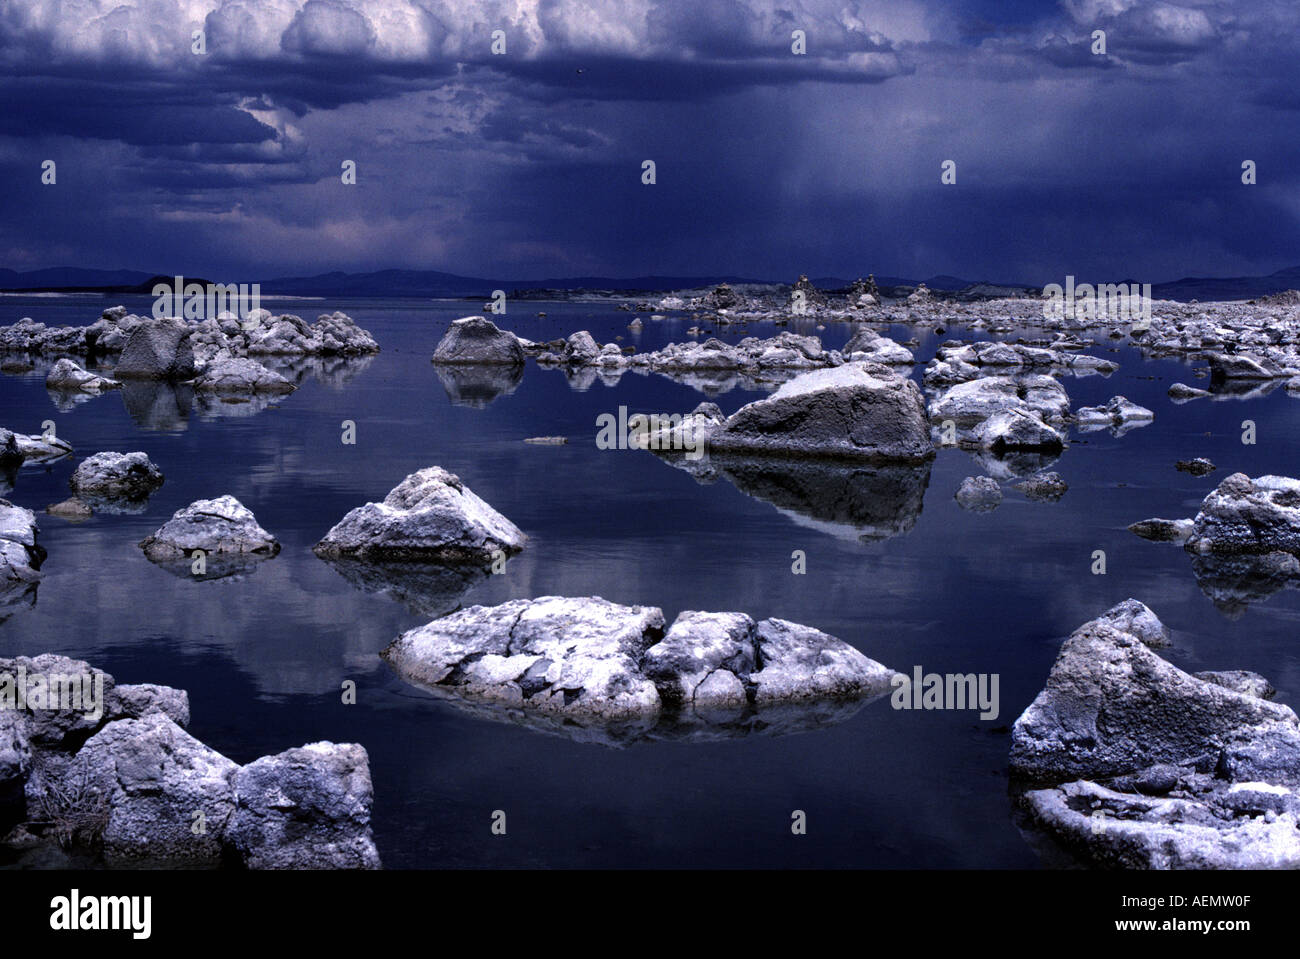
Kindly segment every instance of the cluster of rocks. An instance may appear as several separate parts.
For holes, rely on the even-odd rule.
[[[772,708],[831,702],[861,702],[888,692],[895,673],[842,641],[810,627],[772,618],[758,622],[743,613],[682,612],[668,628],[660,608],[618,605],[598,597],[546,597],[511,601],[495,607],[473,606],[403,634],[381,654],[401,677],[444,698],[497,710],[506,721],[522,713],[533,726],[591,741],[624,743],[641,739],[741,734],[755,729],[754,717]],[[789,732],[787,721],[776,728]]]
[[[47,653],[33,658],[0,659],[0,672],[11,684],[32,676],[72,678],[97,701],[70,709],[68,703],[26,703],[26,709],[0,709],[0,794],[18,795],[22,821],[2,839],[4,845],[35,861],[59,849],[91,855],[110,867],[199,868],[237,863],[252,869],[373,869],[381,867],[370,824],[373,794],[366,751],[357,744],[314,743],[240,766],[185,732],[191,715],[186,691],[157,685],[118,685],[112,676],[83,662]]]
[[[1300,488],[1300,479],[1268,475],[1252,479],[1241,472],[1226,477],[1204,500],[1195,517],[1188,519],[1151,518],[1132,524],[1128,529],[1146,539],[1183,545],[1192,558],[1194,572],[1203,591],[1225,612],[1237,615],[1251,602],[1262,600],[1284,588],[1300,586]]]
[[[141,383],[183,384],[202,396],[212,397],[207,405],[230,404],[248,397],[261,397],[263,406],[273,397],[294,392],[297,384],[269,365],[366,357],[380,351],[373,337],[344,313],[322,314],[313,324],[290,314],[276,316],[261,308],[242,319],[231,313],[196,322],[175,318],[139,317],[118,306],[105,311],[99,320],[90,326],[49,328],[26,319],[0,330],[0,350],[62,356],[47,373],[46,385],[62,409],[88,396]],[[69,356],[83,356],[109,365],[111,375],[88,371]]]
[[[1263,677],[1241,670],[1187,674],[1156,654],[1152,648],[1168,645],[1169,632],[1145,605],[1130,599],[1075,631],[1062,647],[1043,690],[1013,725],[1010,767],[1022,790],[1018,799],[1028,820],[1078,857],[1109,867],[1152,869],[1296,868],[1300,863],[1300,720],[1289,707],[1268,701],[1273,689]]]
[[[561,368],[579,388],[600,376],[613,384],[626,372],[661,374],[715,394],[737,386],[770,389],[805,371],[841,366],[848,361],[867,361],[910,368],[916,360],[908,349],[868,328],[858,330],[842,350],[826,350],[818,337],[785,332],[769,338],[747,337],[733,344],[712,337],[702,342],[673,343],[657,351],[638,353],[614,343],[600,345],[587,330],[577,332],[564,339],[541,343],[526,340],[498,327],[486,317],[472,316],[454,320],[431,356],[450,395],[464,394],[467,386],[496,396],[516,386],[526,357],[533,357],[539,365]],[[467,376],[462,370],[477,367],[493,371],[490,376]]]

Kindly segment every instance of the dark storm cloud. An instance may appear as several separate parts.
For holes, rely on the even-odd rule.
[[[1289,0],[1166,3],[1147,0],[893,0],[877,2],[546,0],[158,0],[10,1],[0,11],[0,80],[13,107],[0,116],[4,265],[19,268],[59,264],[248,274],[401,266],[520,277],[565,273],[956,274],[1012,281],[1094,271],[1156,280],[1188,272],[1262,272],[1300,262],[1295,41],[1300,14]],[[58,158],[59,185],[40,186],[39,162]],[[1240,185],[1241,160],[1259,163],[1259,186]],[[341,160],[358,162],[358,186],[340,185]],[[958,163],[958,185],[939,185],[943,160]],[[654,188],[639,183],[643,159],[659,165]],[[504,30],[507,55],[491,54],[492,32]],[[1106,56],[1091,52],[1096,29],[1106,32]],[[806,35],[807,55],[791,52],[794,30]],[[206,53],[192,53],[193,31],[203,30]]]

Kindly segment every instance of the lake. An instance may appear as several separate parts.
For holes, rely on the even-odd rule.
[[[190,691],[193,735],[239,763],[313,741],[358,742],[368,750],[375,793],[373,831],[386,867],[1033,867],[1043,863],[1016,826],[1007,785],[1008,727],[1041,688],[1064,636],[1128,596],[1146,602],[1174,632],[1170,659],[1186,670],[1241,668],[1264,673],[1292,705],[1300,693],[1300,595],[1288,590],[1247,603],[1213,602],[1181,549],[1138,539],[1125,526],[1144,517],[1192,517],[1202,497],[1230,472],[1298,474],[1300,404],[1279,389],[1264,398],[1174,405],[1164,393],[1175,380],[1203,386],[1179,360],[1144,361],[1136,349],[1102,343],[1090,351],[1121,364],[1111,377],[1062,378],[1075,408],[1122,395],[1155,411],[1154,423],[1121,436],[1077,433],[1054,467],[1070,485],[1059,503],[1034,502],[1008,486],[1003,504],[989,514],[962,511],[952,497],[962,478],[984,472],[967,452],[942,449],[925,476],[880,477],[863,502],[834,502],[834,488],[783,483],[780,473],[700,481],[645,451],[597,448],[597,417],[617,411],[683,413],[712,398],[728,413],[765,393],[735,389],[715,397],[655,374],[570,383],[563,372],[529,363],[519,380],[440,376],[429,357],[452,318],[479,312],[479,303],[402,300],[264,301],[273,312],[346,312],[381,343],[380,355],[305,371],[299,391],[266,407],[192,405],[185,392],[108,393],[61,411],[44,388],[45,368],[0,376],[0,426],[33,434],[49,419],[77,456],[17,472],[8,499],[37,511],[47,558],[35,605],[0,623],[0,657],[51,651],[86,660],[126,683],[163,683]],[[377,656],[398,634],[432,618],[407,591],[361,589],[310,549],[349,509],[381,498],[407,474],[432,464],[446,467],[531,537],[527,549],[459,599],[465,606],[547,595],[598,595],[614,602],[660,606],[669,622],[680,610],[733,610],[808,624],[842,638],[897,671],[998,674],[1001,715],[985,722],[975,711],[902,711],[880,698],[840,721],[794,735],[603,746],[473,716],[399,680]],[[190,501],[234,494],[283,545],[280,554],[239,578],[193,581],[151,564],[135,545]],[[69,522],[40,512],[69,495],[68,479],[80,458],[102,450],[145,451],[167,478],[143,511]],[[532,339],[553,339],[581,329],[644,351],[686,339],[691,317],[679,313],[628,332],[631,315],[606,304],[512,302],[497,324]],[[0,297],[0,322],[86,323],[117,302],[142,315],[152,310],[149,297]],[[1220,469],[1201,479],[1174,470],[1176,459],[1209,456]],[[919,374],[942,337],[916,330]],[[842,323],[820,332],[827,347],[842,346],[850,332]],[[567,435],[567,446],[525,445],[525,437]],[[791,834],[792,811],[805,811],[807,835]],[[491,833],[494,810],[507,813],[507,835]],[[1244,419],[1256,422],[1257,443],[1242,444]],[[356,445],[341,443],[345,420],[356,423]],[[344,705],[341,685],[356,682],[357,703]],[[1095,550],[1106,552],[1106,574],[1093,574]],[[795,550],[806,555],[806,574],[791,572]],[[770,324],[750,323],[751,336],[780,332]]]

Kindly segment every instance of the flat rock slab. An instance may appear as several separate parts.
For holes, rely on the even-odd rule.
[[[758,622],[741,613],[683,612],[665,633],[663,613],[656,607],[622,606],[597,597],[552,597],[513,601],[494,607],[473,606],[402,635],[382,655],[407,681],[464,698],[539,713],[574,717],[579,721],[655,720],[661,713],[742,715],[751,708],[824,699],[858,699],[887,692],[894,673],[842,641],[810,627],[775,619]]]

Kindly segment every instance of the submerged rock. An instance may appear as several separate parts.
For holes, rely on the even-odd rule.
[[[1163,542],[1186,543],[1194,531],[1194,523],[1190,520],[1172,520],[1157,518],[1152,518],[1131,524],[1128,529],[1140,537],[1153,541]]]
[[[1194,476],[1203,476],[1213,472],[1217,469],[1214,463],[1207,459],[1198,457],[1190,460],[1180,460],[1175,465],[1176,469]]]
[[[1057,502],[1068,490],[1068,485],[1057,472],[1047,472],[1032,476],[1014,485],[1020,489],[1028,499],[1046,502]]]
[[[85,519],[93,515],[93,510],[90,505],[75,497],[71,497],[63,501],[51,505],[46,508],[46,513],[73,521]]]
[[[976,512],[990,512],[1002,503],[1003,496],[999,484],[990,477],[968,477],[963,480],[955,494],[955,498],[959,506],[966,510]]]
[[[1194,399],[1204,398],[1211,395],[1208,391],[1196,388],[1180,383],[1176,383],[1170,387],[1167,392],[1169,397],[1176,403],[1184,403]]]
[[[501,330],[490,320],[480,316],[468,316],[454,321],[434,351],[431,361],[436,364],[475,364],[505,366],[522,365],[525,360],[524,350],[518,338],[512,333]]]
[[[841,641],[809,627],[774,619],[756,623],[745,614],[683,612],[665,634],[663,613],[655,607],[621,606],[598,598],[544,597],[532,600],[515,600],[496,607],[473,606],[402,635],[381,654],[401,676],[413,683],[470,700],[542,714],[571,717],[579,723],[640,721],[648,733],[666,713],[671,724],[681,712],[737,714],[765,705],[822,699],[854,699],[886,693],[894,673]]]
[[[143,500],[163,485],[164,477],[159,468],[141,451],[127,453],[101,452],[88,457],[79,464],[69,481],[72,491],[78,498],[86,500]]]
[[[409,475],[379,503],[369,503],[350,512],[313,547],[317,555],[480,563],[491,562],[498,553],[509,555],[521,551],[527,538],[515,525],[472,492],[457,476],[436,465]]]

